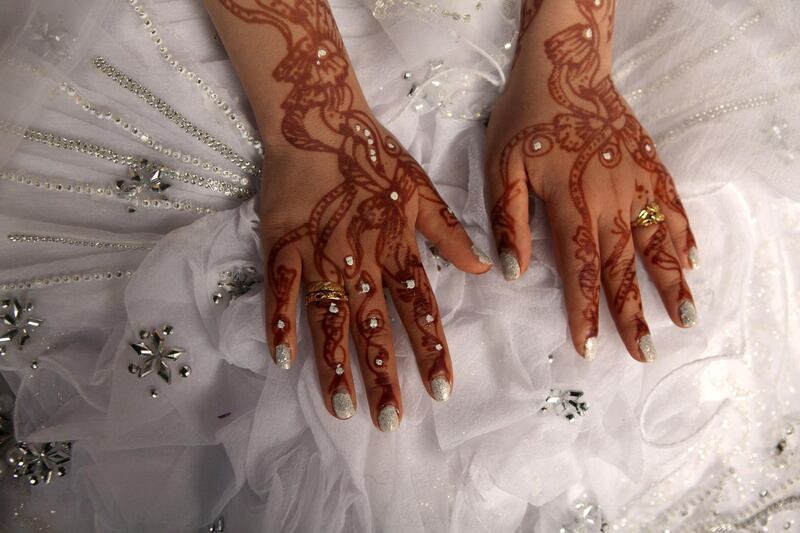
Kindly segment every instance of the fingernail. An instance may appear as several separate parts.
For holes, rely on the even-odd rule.
[[[693,269],[698,269],[700,265],[699,260],[699,256],[698,251],[696,247],[692,247],[688,253],[688,258],[690,265]]]
[[[472,245],[472,251],[477,258],[481,264],[488,265],[493,265],[491,260],[486,253],[485,253],[475,245]]]
[[[501,252],[500,256],[503,274],[505,280],[510,281],[518,279],[520,276],[520,265],[515,253],[511,251],[505,250]]]
[[[399,414],[397,409],[391,405],[383,407],[379,414],[378,419],[379,427],[382,432],[393,432],[399,427]]]
[[[584,347],[584,359],[588,361],[592,361],[596,358],[597,354],[597,337],[591,337],[585,340]]]
[[[352,398],[348,392],[337,392],[332,399],[333,408],[337,418],[344,420],[350,418],[354,415],[355,411],[352,400]]]
[[[289,369],[291,365],[291,347],[287,344],[281,344],[276,347],[275,356],[275,361],[278,366],[283,369]]]
[[[438,377],[433,379],[430,384],[433,398],[437,401],[442,402],[446,401],[449,399],[451,391],[451,386],[449,382],[446,378],[442,377]]]
[[[646,334],[638,339],[638,344],[641,356],[642,356],[645,362],[653,362],[656,357],[656,350],[650,335]]]
[[[697,315],[695,306],[691,300],[685,299],[679,304],[679,315],[681,323],[684,327],[694,327],[697,323]]]

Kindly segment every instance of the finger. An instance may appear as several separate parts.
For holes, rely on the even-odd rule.
[[[564,285],[568,321],[574,346],[579,354],[591,353],[597,343],[600,272],[600,258],[598,250],[596,231],[590,214],[576,215],[574,211],[557,208],[565,202],[552,201],[546,203],[549,219],[553,230],[557,265]]]
[[[645,267],[650,277],[660,294],[663,304],[674,323],[685,328],[694,326],[697,320],[696,309],[691,293],[685,279],[683,270],[667,227],[664,223],[658,223],[647,227],[634,227],[632,231],[635,246],[643,258]]]
[[[640,290],[636,273],[636,260],[630,226],[623,211],[619,210],[611,223],[601,225],[599,232],[599,240],[602,262],[602,278],[608,306],[620,336],[631,356],[642,362],[652,362],[653,350],[648,349],[652,344],[649,334],[649,330],[643,312]],[[589,360],[591,351],[583,355]]]
[[[391,293],[393,301],[406,330],[415,355],[419,372],[428,393],[437,401],[447,401],[451,395],[453,380],[452,364],[444,335],[437,304],[427,276],[421,263],[415,240],[410,234],[399,247],[397,255],[401,260],[400,264],[384,265],[384,283]]]
[[[428,178],[426,176],[418,182],[419,210],[416,227],[440,252],[444,258],[450,262],[457,268],[465,272],[476,274],[484,273],[491,269],[492,263],[489,257],[475,245],[455,216],[452,210],[439,195]]]
[[[297,312],[297,304],[302,268],[302,261],[296,249],[290,245],[292,241],[280,240],[272,246],[267,261],[267,288],[265,292],[266,308],[265,316],[267,340],[273,359],[279,368],[289,369],[297,352],[296,322]]]
[[[487,207],[490,212],[490,219],[504,277],[508,281],[517,279],[528,268],[531,252],[531,241],[528,182],[523,156],[524,144],[529,142],[528,134],[523,131],[512,139],[503,151],[499,161],[487,160]]]
[[[324,402],[330,413],[340,419],[346,419],[352,417],[355,411],[355,398],[352,373],[348,351],[349,306],[346,301],[325,299],[326,300],[306,302],[308,321],[313,341],[317,370]],[[304,275],[307,292],[311,283],[321,281],[332,281],[341,285],[341,278],[322,280]],[[303,272],[314,271],[311,267]]]
[[[662,165],[658,165],[653,182],[655,196],[665,214],[665,222],[675,250],[675,254],[683,268],[690,268],[695,269],[699,267],[699,256],[696,241],[690,226],[687,214],[677,192],[673,179]]]
[[[397,430],[402,414],[402,399],[397,370],[396,360],[388,311],[384,297],[378,267],[364,269],[347,280],[347,284],[350,295],[351,329],[358,356],[371,414],[374,425],[382,431],[387,432]]]

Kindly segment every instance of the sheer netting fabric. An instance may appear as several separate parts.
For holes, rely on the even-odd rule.
[[[263,278],[257,201],[263,153],[247,102],[201,3],[188,0],[82,0],[13,2],[0,1],[0,304],[0,371],[7,387],[0,397],[0,522],[2,531],[104,532],[451,532],[776,531],[797,526],[800,492],[798,391],[800,272],[800,13],[794,0],[618,0],[614,80],[656,142],[680,190],[698,240],[702,267],[688,274],[698,308],[699,326],[687,331],[673,326],[642,271],[642,299],[660,359],[647,366],[628,358],[606,310],[601,312],[599,358],[590,364],[577,356],[569,343],[562,292],[543,209],[533,210],[533,267],[520,281],[507,284],[497,270],[476,278],[456,271],[421,240],[422,257],[438,299],[455,366],[453,397],[446,404],[432,404],[417,376],[414,359],[397,319],[393,320],[405,412],[400,431],[386,435],[375,430],[364,408],[346,423],[329,416],[322,402],[307,329],[300,329],[298,361],[288,373],[273,365],[265,341],[262,304]],[[483,196],[485,121],[508,76],[517,33],[519,5],[515,0],[413,2],[337,0],[331,5],[368,100],[378,118],[416,156],[481,249],[493,249]],[[355,372],[359,400],[365,394]]]

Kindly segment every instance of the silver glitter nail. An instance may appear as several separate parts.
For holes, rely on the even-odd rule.
[[[382,408],[378,417],[379,429],[384,432],[391,432],[396,430],[399,425],[399,414],[397,409],[393,405],[389,405]]]
[[[698,251],[696,247],[692,247],[688,253],[688,259],[692,269],[698,269],[700,265],[699,260],[699,256]]]
[[[503,251],[500,255],[504,280],[510,281],[518,279],[520,276],[520,267],[519,262],[514,252],[510,251]]]
[[[647,334],[639,338],[638,343],[639,349],[643,358],[645,362],[653,362],[656,357],[656,350],[650,335]]]
[[[332,402],[334,411],[337,417],[342,420],[351,418],[355,414],[355,409],[350,394],[346,392],[338,392],[333,397]]]
[[[681,323],[684,327],[694,327],[697,323],[697,315],[695,306],[691,300],[685,299],[679,303],[679,315]]]
[[[448,400],[450,396],[451,390],[451,386],[449,382],[443,377],[438,377],[433,379],[430,384],[432,393],[432,397],[439,402],[443,402]]]
[[[588,361],[592,361],[596,358],[597,354],[598,345],[597,341],[597,337],[590,337],[585,340],[584,347],[584,358]]]
[[[287,344],[281,344],[276,347],[275,358],[276,363],[280,368],[285,369],[289,369],[291,365],[291,347]]]
[[[472,247],[472,251],[477,258],[481,264],[487,265],[491,265],[493,264],[490,258],[480,249],[474,245]]]

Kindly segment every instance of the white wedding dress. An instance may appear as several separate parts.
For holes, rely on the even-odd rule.
[[[298,361],[291,371],[278,370],[268,357],[262,321],[262,265],[256,203],[262,153],[243,93],[201,3],[191,0],[0,0],[0,301],[0,371],[8,386],[1,398],[0,532],[405,532],[796,531],[800,526],[800,312],[800,8],[795,0],[618,0],[614,76],[676,178],[699,243],[702,267],[688,274],[701,321],[692,331],[673,327],[643,272],[643,301],[659,356],[653,365],[640,365],[627,356],[606,311],[602,313],[599,358],[590,364],[577,357],[568,341],[562,293],[541,208],[532,221],[534,262],[522,280],[508,284],[496,270],[481,277],[465,276],[421,244],[441,309],[456,371],[452,400],[435,406],[422,388],[408,344],[395,323],[405,415],[397,433],[378,433],[364,408],[346,423],[329,416],[322,403],[308,333],[301,329]],[[484,121],[508,73],[518,22],[519,0],[335,1],[332,6],[360,80],[376,116],[411,150],[482,249],[492,249],[483,197]],[[154,359],[131,348],[138,342],[156,351]],[[155,368],[143,378],[129,371],[149,364]]]

